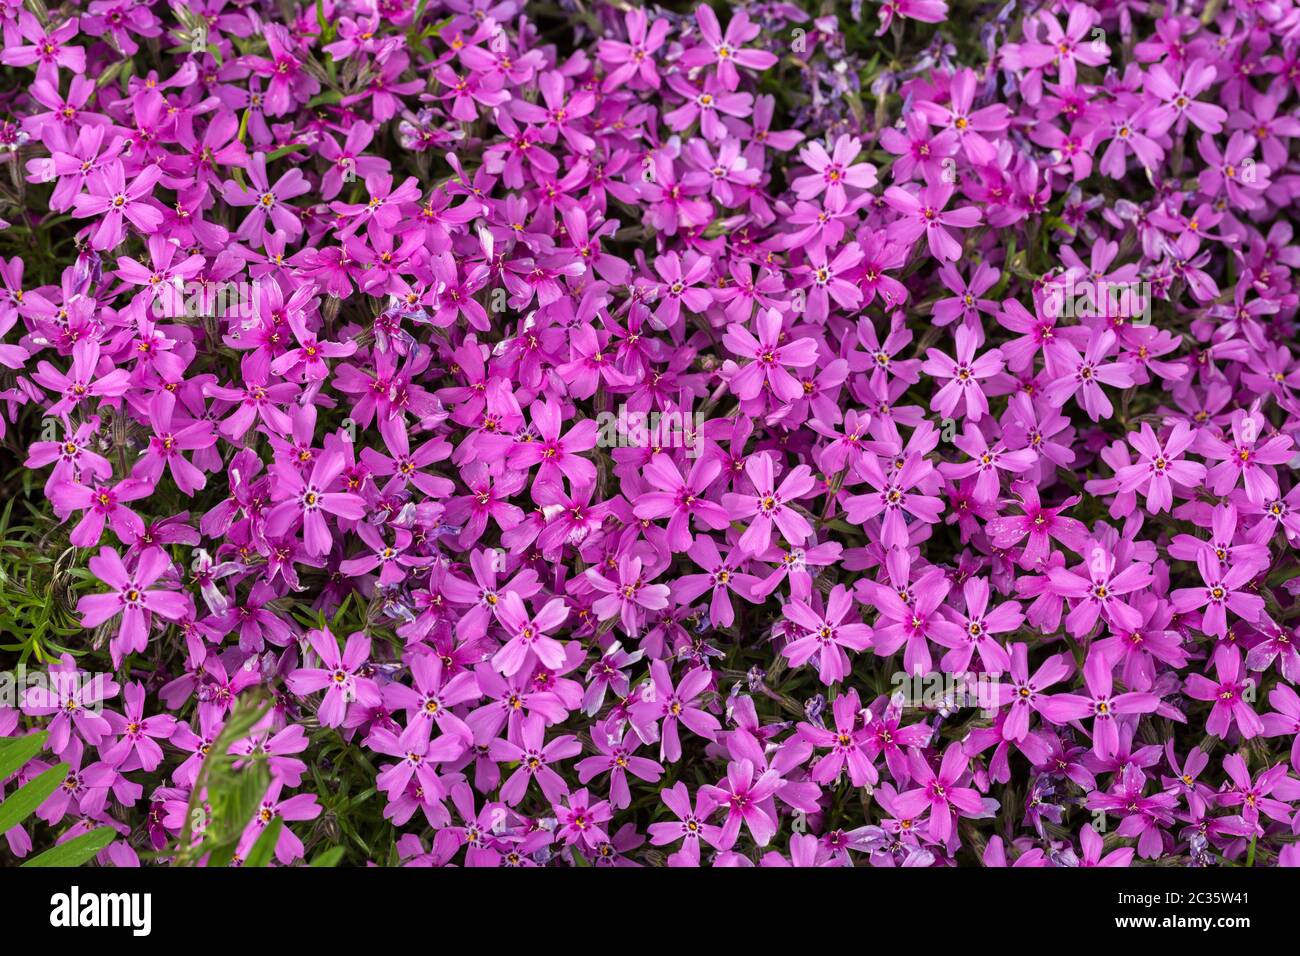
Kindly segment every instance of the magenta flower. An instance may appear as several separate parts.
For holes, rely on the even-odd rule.
[[[1213,658],[1217,681],[1200,674],[1189,675],[1183,684],[1187,695],[1199,700],[1214,702],[1206,725],[1206,731],[1223,739],[1234,723],[1243,738],[1252,738],[1265,731],[1265,725],[1249,702],[1243,698],[1249,681],[1244,678],[1240,648],[1221,643],[1215,650]]]
[[[861,708],[857,691],[851,688],[847,693],[837,698],[832,705],[834,731],[803,722],[799,724],[799,736],[819,748],[831,747],[830,752],[817,760],[812,769],[811,778],[814,782],[824,785],[835,783],[847,767],[850,780],[855,787],[874,786],[879,780],[879,773],[866,748],[870,733],[866,720],[863,727],[856,726]]]
[[[727,811],[718,840],[718,847],[725,850],[735,845],[743,823],[759,847],[767,846],[778,828],[774,813],[765,806],[780,786],[780,774],[771,768],[760,773],[749,759],[728,762],[726,779],[718,786],[703,786],[699,793]]]
[[[881,614],[875,625],[873,644],[876,654],[883,657],[891,655],[905,645],[904,668],[908,674],[919,675],[930,672],[931,661],[928,640],[942,638],[946,646],[955,646],[966,637],[961,627],[943,616],[939,610],[952,585],[941,570],[936,568],[922,577],[911,590],[910,603],[890,588],[879,587],[873,596]]]
[[[784,401],[793,401],[803,394],[802,387],[786,367],[803,368],[816,364],[818,351],[815,341],[809,338],[801,338],[781,345],[782,323],[780,313],[774,309],[759,311],[757,321],[758,338],[741,324],[731,324],[723,338],[724,344],[733,354],[753,360],[733,374],[729,381],[729,387],[737,397],[747,400],[757,398],[762,391],[765,383],[775,397]]]
[[[612,581],[592,569],[587,569],[586,578],[593,587],[604,595],[593,604],[592,609],[602,620],[618,617],[627,633],[634,636],[640,632],[646,613],[668,607],[670,590],[667,585],[649,583],[643,572],[642,558],[628,554],[620,558],[617,565],[618,581]]]
[[[321,455],[306,478],[295,468],[276,466],[277,481],[273,488],[273,497],[278,503],[267,513],[266,528],[268,534],[279,536],[291,530],[301,521],[307,553],[311,555],[324,555],[330,550],[333,540],[325,514],[353,520],[363,518],[365,511],[363,499],[356,494],[329,490],[341,476],[347,463],[340,451],[330,451]]]
[[[663,661],[655,661],[651,666],[652,681],[629,708],[632,725],[639,737],[648,743],[661,740],[660,758],[674,763],[682,757],[678,723],[683,724],[695,734],[712,741],[720,729],[717,719],[694,703],[711,682],[710,672],[705,668],[697,668],[687,673],[675,687],[667,666]]]
[[[284,782],[274,779],[242,837],[235,857],[242,859],[246,857],[256,843],[261,834],[272,821],[279,818],[287,823],[315,819],[321,815],[322,809],[318,803],[316,794],[300,794],[281,799]],[[274,850],[277,861],[286,866],[303,857],[305,848],[301,840],[286,824],[280,829]]]
[[[879,15],[882,23],[876,33],[877,37],[889,31],[896,19],[913,19],[920,22],[935,23],[943,22],[947,17],[948,9],[946,0],[882,0]]]
[[[35,382],[60,394],[61,398],[47,409],[51,415],[57,415],[76,409],[82,402],[97,398],[117,398],[125,394],[129,386],[129,371],[113,367],[113,362],[103,358],[99,341],[77,342],[73,349],[73,362],[68,374],[61,373],[48,363],[41,361],[32,377]],[[100,372],[100,365],[107,365],[107,371]]]
[[[161,548],[149,548],[140,555],[134,572],[128,571],[113,548],[104,547],[90,562],[90,571],[101,581],[114,590],[110,593],[85,595],[78,602],[77,608],[83,627],[96,627],[121,613],[120,629],[110,644],[116,666],[127,654],[146,650],[153,613],[173,622],[192,612],[191,602],[186,595],[151,587],[172,570],[172,562]]]
[[[594,420],[589,419],[576,423],[567,433],[562,435],[561,411],[558,405],[548,402],[535,402],[530,410],[537,435],[516,444],[510,453],[509,460],[511,467],[528,470],[535,465],[539,466],[533,483],[556,483],[562,474],[574,487],[592,482],[596,477],[596,467],[588,460],[579,454],[596,446],[598,427]]]
[[[1162,63],[1154,63],[1146,77],[1146,90],[1161,101],[1161,105],[1150,115],[1148,132],[1158,134],[1175,125],[1181,135],[1189,122],[1207,134],[1218,134],[1228,117],[1227,111],[1215,104],[1195,100],[1214,83],[1215,68],[1204,60],[1195,60],[1184,68],[1175,61],[1168,69]]]
[[[465,740],[454,734],[443,734],[431,740],[428,723],[414,718],[399,735],[385,727],[376,727],[367,740],[367,746],[381,753],[398,758],[398,762],[387,767],[376,776],[376,787],[388,794],[390,801],[399,797],[413,780],[429,794],[441,799],[448,794],[435,769],[436,763],[456,760],[467,749]]]
[[[95,745],[114,733],[112,723],[101,713],[103,702],[117,696],[121,687],[107,674],[91,674],[78,668],[71,655],[64,653],[46,672],[47,680],[44,684],[27,688],[20,705],[23,713],[33,716],[49,716],[50,749],[61,758],[75,737],[88,744]]]
[[[1135,851],[1131,848],[1124,847],[1113,850],[1103,856],[1104,846],[1103,839],[1090,824],[1083,828],[1080,838],[1082,854],[1077,865],[1081,867],[1129,867]]]
[[[993,163],[996,155],[996,146],[984,135],[1004,131],[1009,123],[1009,110],[1004,104],[996,103],[972,110],[978,81],[975,71],[968,69],[959,69],[951,76],[950,105],[942,105],[932,100],[925,100],[916,104],[916,109],[930,124],[952,132],[965,155],[974,165],[981,166]],[[946,194],[942,201],[931,202],[926,200],[926,205],[934,205],[941,208],[947,201]],[[957,182],[954,176],[943,177],[945,182]],[[1068,86],[1073,80],[1063,80]]]
[[[1116,344],[1115,334],[1111,330],[1094,331],[1088,342],[1086,353],[1081,355],[1075,347],[1063,339],[1056,339],[1048,353],[1048,367],[1058,369],[1057,377],[1044,390],[1044,399],[1055,408],[1061,408],[1070,397],[1080,395],[1079,403],[1093,421],[1113,415],[1113,407],[1102,388],[1102,384],[1118,387],[1127,387],[1133,384],[1132,373],[1126,364],[1119,362],[1104,363]]]
[[[555,669],[562,667],[565,661],[564,646],[546,633],[555,630],[568,616],[569,612],[562,598],[551,599],[535,616],[530,616],[517,591],[506,591],[494,608],[498,622],[507,630],[508,642],[491,658],[492,666],[506,677],[512,676],[520,670],[532,654],[544,667]]]
[[[731,626],[736,618],[730,595],[734,592],[753,604],[762,600],[765,584],[757,576],[739,571],[746,563],[747,552],[739,544],[732,548],[727,558],[723,558],[713,538],[701,533],[688,548],[688,556],[706,573],[681,575],[671,586],[673,598],[680,604],[689,605],[707,592],[712,592],[707,612],[711,621],[724,628]]]
[[[1072,551],[1081,552],[1088,537],[1086,528],[1081,522],[1061,514],[1077,503],[1077,498],[1067,499],[1055,508],[1044,508],[1040,502],[1037,486],[1027,482],[1015,482],[1013,487],[1023,511],[1023,515],[998,517],[988,521],[987,531],[995,547],[1006,550],[1028,536],[1020,557],[1021,566],[1029,569],[1043,565],[1052,552],[1051,541],[1054,539]]]
[[[1073,667],[1068,657],[1062,654],[1054,655],[1046,659],[1031,676],[1028,671],[1027,652],[1025,644],[1017,643],[1011,647],[1009,672],[1011,681],[1010,706],[1002,732],[1006,739],[1018,742],[1025,740],[1029,730],[1031,712],[1042,712],[1043,704],[1051,698],[1045,694],[1046,689],[1069,676]]]
[[[1203,607],[1201,627],[1209,634],[1222,637],[1228,634],[1227,615],[1228,609],[1251,625],[1264,613],[1265,602],[1259,595],[1245,591],[1245,587],[1257,573],[1257,566],[1251,563],[1243,562],[1226,565],[1204,550],[1199,550],[1196,557],[1197,566],[1204,583],[1204,587],[1176,589],[1170,595],[1174,608],[1181,614]]]
[[[1199,463],[1178,459],[1191,445],[1196,437],[1186,423],[1178,422],[1162,445],[1148,424],[1143,423],[1140,433],[1129,433],[1129,441],[1142,458],[1136,464],[1119,469],[1116,474],[1121,491],[1145,491],[1148,510],[1158,513],[1170,509],[1173,500],[1172,483],[1176,483],[1184,489],[1194,489],[1200,486],[1206,475],[1206,468]]]
[[[567,784],[552,766],[581,753],[581,745],[573,735],[562,735],[546,743],[544,737],[545,725],[541,717],[529,716],[522,723],[520,744],[497,738],[492,739],[489,746],[489,755],[493,761],[515,763],[519,765],[501,788],[501,799],[512,808],[521,801],[531,781],[536,780],[546,799],[553,804],[569,792]]]
[[[1018,63],[1032,67],[1055,64],[1062,85],[1068,87],[1076,85],[1078,63],[1095,67],[1104,64],[1110,56],[1110,49],[1105,40],[1104,33],[1099,35],[1094,32],[1094,26],[1100,19],[1096,11],[1084,4],[1070,4],[1067,25],[1063,28],[1055,16],[1044,12],[1037,14],[1037,20],[1042,29],[1043,40],[1018,44]]]
[[[662,490],[645,493],[638,496],[634,512],[638,518],[658,519],[668,517],[668,542],[673,551],[686,551],[692,547],[691,522],[708,529],[717,530],[728,528],[730,521],[727,509],[702,496],[721,472],[721,463],[714,457],[701,457],[696,459],[687,478],[682,477],[677,466],[667,455],[657,453],[642,473],[652,486]]]
[[[1213,493],[1222,496],[1241,483],[1249,500],[1257,505],[1278,497],[1279,491],[1272,467],[1289,461],[1294,453],[1292,440],[1287,436],[1279,434],[1265,438],[1262,431],[1265,421],[1258,412],[1238,411],[1232,415],[1231,442],[1209,435],[1199,439],[1206,457],[1220,462],[1209,470],[1207,477]]]
[[[115,160],[100,172],[92,173],[87,178],[89,192],[77,195],[74,202],[74,215],[80,218],[101,217],[90,239],[92,248],[99,250],[112,249],[125,238],[125,219],[147,234],[162,224],[163,216],[148,200],[163,171],[156,165],[147,166],[127,185],[122,162]]]
[[[1094,649],[1086,658],[1083,671],[1088,695],[1068,694],[1055,694],[1044,699],[1037,709],[1045,719],[1055,724],[1081,720],[1089,716],[1093,718],[1092,737],[1094,754],[1103,759],[1113,756],[1119,747],[1118,721],[1128,715],[1150,713],[1159,706],[1159,696],[1150,693],[1134,692],[1113,695],[1113,665],[1105,653]]]
[[[600,755],[583,759],[576,764],[579,780],[584,785],[598,775],[609,773],[610,804],[615,809],[623,809],[630,805],[631,797],[628,782],[629,773],[637,779],[653,783],[659,780],[665,770],[661,765],[645,757],[638,757],[633,753],[641,744],[633,734],[608,730],[593,734],[592,740]]]
[[[322,726],[334,727],[342,725],[349,704],[358,704],[364,707],[377,706],[381,700],[379,689],[372,679],[360,674],[370,654],[370,638],[359,632],[349,636],[341,653],[336,639],[328,629],[317,629],[308,633],[307,638],[323,667],[315,668],[299,668],[285,677],[286,686],[296,695],[302,697],[324,690],[325,694],[316,712]]]
[[[744,469],[755,491],[751,494],[728,493],[723,495],[722,503],[731,519],[751,519],[739,542],[740,546],[752,553],[766,549],[771,541],[774,526],[790,544],[801,545],[812,533],[812,525],[792,507],[792,503],[812,489],[814,483],[807,465],[798,465],[784,477],[779,487],[775,485],[773,458],[769,453],[751,456],[744,464]]]
[[[755,38],[760,32],[760,26],[752,23],[744,10],[735,11],[724,35],[716,15],[711,7],[702,4],[696,8],[695,15],[705,44],[689,48],[681,58],[681,63],[688,67],[713,65],[724,89],[736,90],[740,82],[739,67],[762,71],[776,65],[778,57],[766,51],[743,48],[743,44]]]
[[[935,642],[952,648],[941,661],[944,672],[961,673],[966,671],[974,654],[978,652],[984,672],[996,675],[1009,671],[1011,664],[1009,655],[993,635],[1015,631],[1025,621],[1018,601],[1006,601],[989,610],[990,589],[987,581],[982,578],[972,578],[963,583],[963,595],[967,610],[958,620],[964,636],[956,643],[949,643],[951,636],[945,632],[932,635]]]
[[[800,160],[813,171],[808,175],[795,179],[792,185],[799,199],[810,200],[825,192],[828,206],[839,208],[847,201],[846,185],[862,190],[870,189],[877,184],[876,168],[868,163],[853,163],[863,149],[859,139],[847,136],[838,136],[830,153],[819,142],[811,142],[800,151]]]
[[[122,503],[145,498],[153,492],[153,484],[141,479],[127,478],[112,486],[100,484],[90,487],[68,481],[56,484],[50,489],[50,500],[58,512],[84,511],[85,513],[69,536],[70,542],[79,547],[91,547],[100,541],[106,523],[123,544],[130,545],[144,533],[145,527],[142,518]]]
[[[75,17],[65,20],[51,30],[43,28],[39,20],[25,9],[18,9],[16,25],[7,18],[5,34],[6,43],[0,61],[9,66],[25,66],[37,64],[37,79],[57,85],[59,67],[65,68],[74,74],[85,74],[85,50],[70,43],[79,33],[79,20]],[[28,40],[24,44],[15,40]]]
[[[928,834],[938,841],[947,841],[953,832],[957,817],[979,817],[985,814],[984,801],[974,788],[957,786],[966,772],[969,759],[958,743],[951,743],[944,752],[939,772],[935,773],[926,760],[916,751],[912,751],[911,764],[913,777],[920,787],[900,793],[894,800],[895,812],[905,817],[914,818],[929,810]]]
[[[898,186],[891,186],[886,189],[884,197],[889,206],[898,211],[900,217],[889,226],[888,236],[910,245],[924,234],[931,254],[941,261],[958,259],[962,251],[961,245],[947,229],[970,229],[977,225],[982,217],[978,209],[970,206],[944,211],[955,190],[952,185],[942,182],[925,185],[916,195]]]
[[[309,72],[303,69],[302,64],[296,54],[294,39],[287,28],[279,24],[267,24],[262,32],[267,42],[269,57],[248,57],[248,64],[255,74],[269,79],[263,100],[263,108],[268,116],[280,116],[290,112],[296,101],[305,101],[320,91],[320,85]]]
[[[604,63],[614,65],[606,74],[603,84],[604,92],[612,92],[631,80],[636,79],[654,89],[659,89],[660,79],[656,66],[654,55],[664,43],[670,28],[668,20],[657,19],[651,24],[645,9],[633,7],[624,14],[629,41],[623,42],[609,38],[601,39],[598,44],[599,59]]]
[[[819,614],[805,602],[794,598],[783,607],[785,616],[801,628],[802,634],[783,647],[782,654],[796,667],[804,664],[815,655],[818,659],[818,674],[823,683],[829,685],[837,683],[849,674],[850,664],[844,648],[861,651],[871,646],[872,629],[864,623],[842,623],[853,609],[853,601],[844,585],[837,585],[828,596],[825,614]]]
[[[974,357],[979,341],[964,324],[956,330],[956,360],[934,349],[929,350],[927,360],[921,370],[927,374],[947,380],[931,400],[930,409],[946,417],[954,414],[959,404],[964,402],[961,415],[973,422],[979,421],[989,410],[988,402],[980,382],[997,374],[1003,367],[1002,352],[996,348],[988,350],[978,358]]]
[[[283,230],[291,239],[301,235],[302,225],[298,214],[288,201],[309,191],[312,187],[297,167],[286,170],[272,187],[268,176],[266,154],[259,152],[253,155],[248,171],[251,188],[227,179],[223,188],[223,198],[231,205],[237,207],[252,207],[252,211],[243,220],[238,231],[239,238],[260,244],[270,232],[265,226],[268,219],[275,230]]]
[[[139,681],[126,685],[123,696],[125,704],[123,716],[109,710],[104,716],[112,727],[112,733],[119,739],[108,745],[100,744],[102,759],[122,773],[137,769],[151,772],[162,762],[164,754],[156,739],[169,739],[176,730],[177,722],[171,715],[162,714],[145,718],[145,688]]]
[[[1291,803],[1300,798],[1300,782],[1288,775],[1286,764],[1279,764],[1261,772],[1252,780],[1245,761],[1240,754],[1233,753],[1224,758],[1224,768],[1234,787],[1216,796],[1219,806],[1241,807],[1243,820],[1251,826],[1259,825],[1261,812],[1273,821],[1285,823],[1290,822],[1294,813]]]
[[[682,847],[668,857],[669,866],[698,866],[700,861],[700,840],[717,849],[725,848],[722,829],[706,822],[718,806],[702,787],[698,790],[693,806],[687,786],[679,781],[660,792],[661,801],[677,819],[673,821],[650,824],[649,831],[651,845],[663,846],[682,840]]]

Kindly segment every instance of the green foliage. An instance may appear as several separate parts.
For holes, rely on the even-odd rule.
[[[68,764],[59,764],[42,773],[5,800],[0,806],[0,832],[4,832],[25,822],[47,798],[55,792],[65,779],[70,768]]]
[[[0,834],[25,823],[35,812],[59,787],[66,778],[70,768],[68,764],[61,763],[43,772],[0,803]],[[113,840],[116,834],[112,828],[101,827],[52,848],[25,862],[22,866],[43,867],[77,867],[88,861]],[[38,733],[0,740],[0,780],[13,774],[39,753],[50,735],[47,730]]]
[[[80,866],[91,859],[105,847],[109,845],[118,834],[115,830],[109,827],[101,827],[54,847],[23,863],[22,867],[66,868]]]
[[[195,865],[207,854],[207,866],[225,866],[233,860],[241,837],[256,813],[270,783],[270,776],[265,757],[237,758],[229,753],[231,746],[248,735],[269,710],[270,702],[265,692],[250,692],[238,698],[223,727],[204,760],[193,788],[176,854],[177,865]]]
[[[48,730],[20,737],[0,739],[0,781],[17,771],[40,752],[49,736]]]

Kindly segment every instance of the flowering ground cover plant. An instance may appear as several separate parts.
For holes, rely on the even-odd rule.
[[[111,865],[716,866],[1284,866],[1300,864],[1300,482],[1295,216],[1300,189],[1300,6],[1291,0],[801,3],[645,6],[577,0],[316,0],[3,2],[0,65],[0,430],[6,455],[1,544],[0,857]]]

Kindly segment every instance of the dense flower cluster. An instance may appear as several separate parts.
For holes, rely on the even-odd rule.
[[[1289,217],[1300,194],[1300,6],[1290,0],[1191,3],[889,0],[810,13],[788,1],[668,9],[596,2],[532,10],[521,0],[331,0],[294,4],[96,0],[48,8],[5,0],[0,142],[19,201],[0,208],[14,255],[0,261],[4,436],[47,503],[43,550],[61,554],[73,629],[5,641],[52,676],[112,672],[97,684],[52,681],[0,707],[0,736],[52,732],[8,789],[63,761],[71,769],[31,825],[5,834],[13,855],[105,825],[121,834],[99,857],[116,865],[206,858],[224,825],[237,864],[278,817],[275,857],[288,866],[337,841],[355,862],[473,865],[1122,866],[1145,861],[1300,865],[1300,602],[1300,364],[1294,354],[1300,253]],[[221,788],[258,772],[263,797],[236,821]]]

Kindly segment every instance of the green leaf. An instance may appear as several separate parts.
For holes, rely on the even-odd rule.
[[[312,98],[307,105],[307,109],[313,109],[319,106],[324,105],[336,104],[342,100],[342,94],[336,90],[327,90]]]
[[[101,827],[96,829],[50,849],[23,863],[23,867],[71,868],[80,866],[91,859],[118,836],[117,832],[109,827]]]
[[[267,158],[267,162],[272,162],[292,153],[307,149],[306,144],[297,143],[293,143],[277,149],[271,152]]]
[[[438,37],[447,26],[454,22],[454,17],[448,17],[440,22],[424,29],[421,34],[421,39],[426,39]]]
[[[336,28],[327,18],[325,14],[322,0],[316,0],[315,9],[316,19],[321,31],[323,44],[331,42],[336,34]]]
[[[64,780],[70,767],[65,762],[51,768],[29,782],[0,805],[0,833],[6,832],[26,819],[56,790]]]
[[[18,770],[40,751],[49,735],[48,730],[31,735],[0,740],[0,781]]]
[[[238,839],[215,846],[211,849],[204,865],[208,868],[225,868],[229,866],[238,847]],[[209,844],[205,842],[205,846]]]
[[[344,854],[344,848],[340,846],[334,846],[317,855],[309,864],[310,867],[316,867],[329,868],[337,866]]]
[[[244,862],[244,867],[261,868],[268,866],[284,824],[283,818],[276,816],[258,838],[249,852]]]

